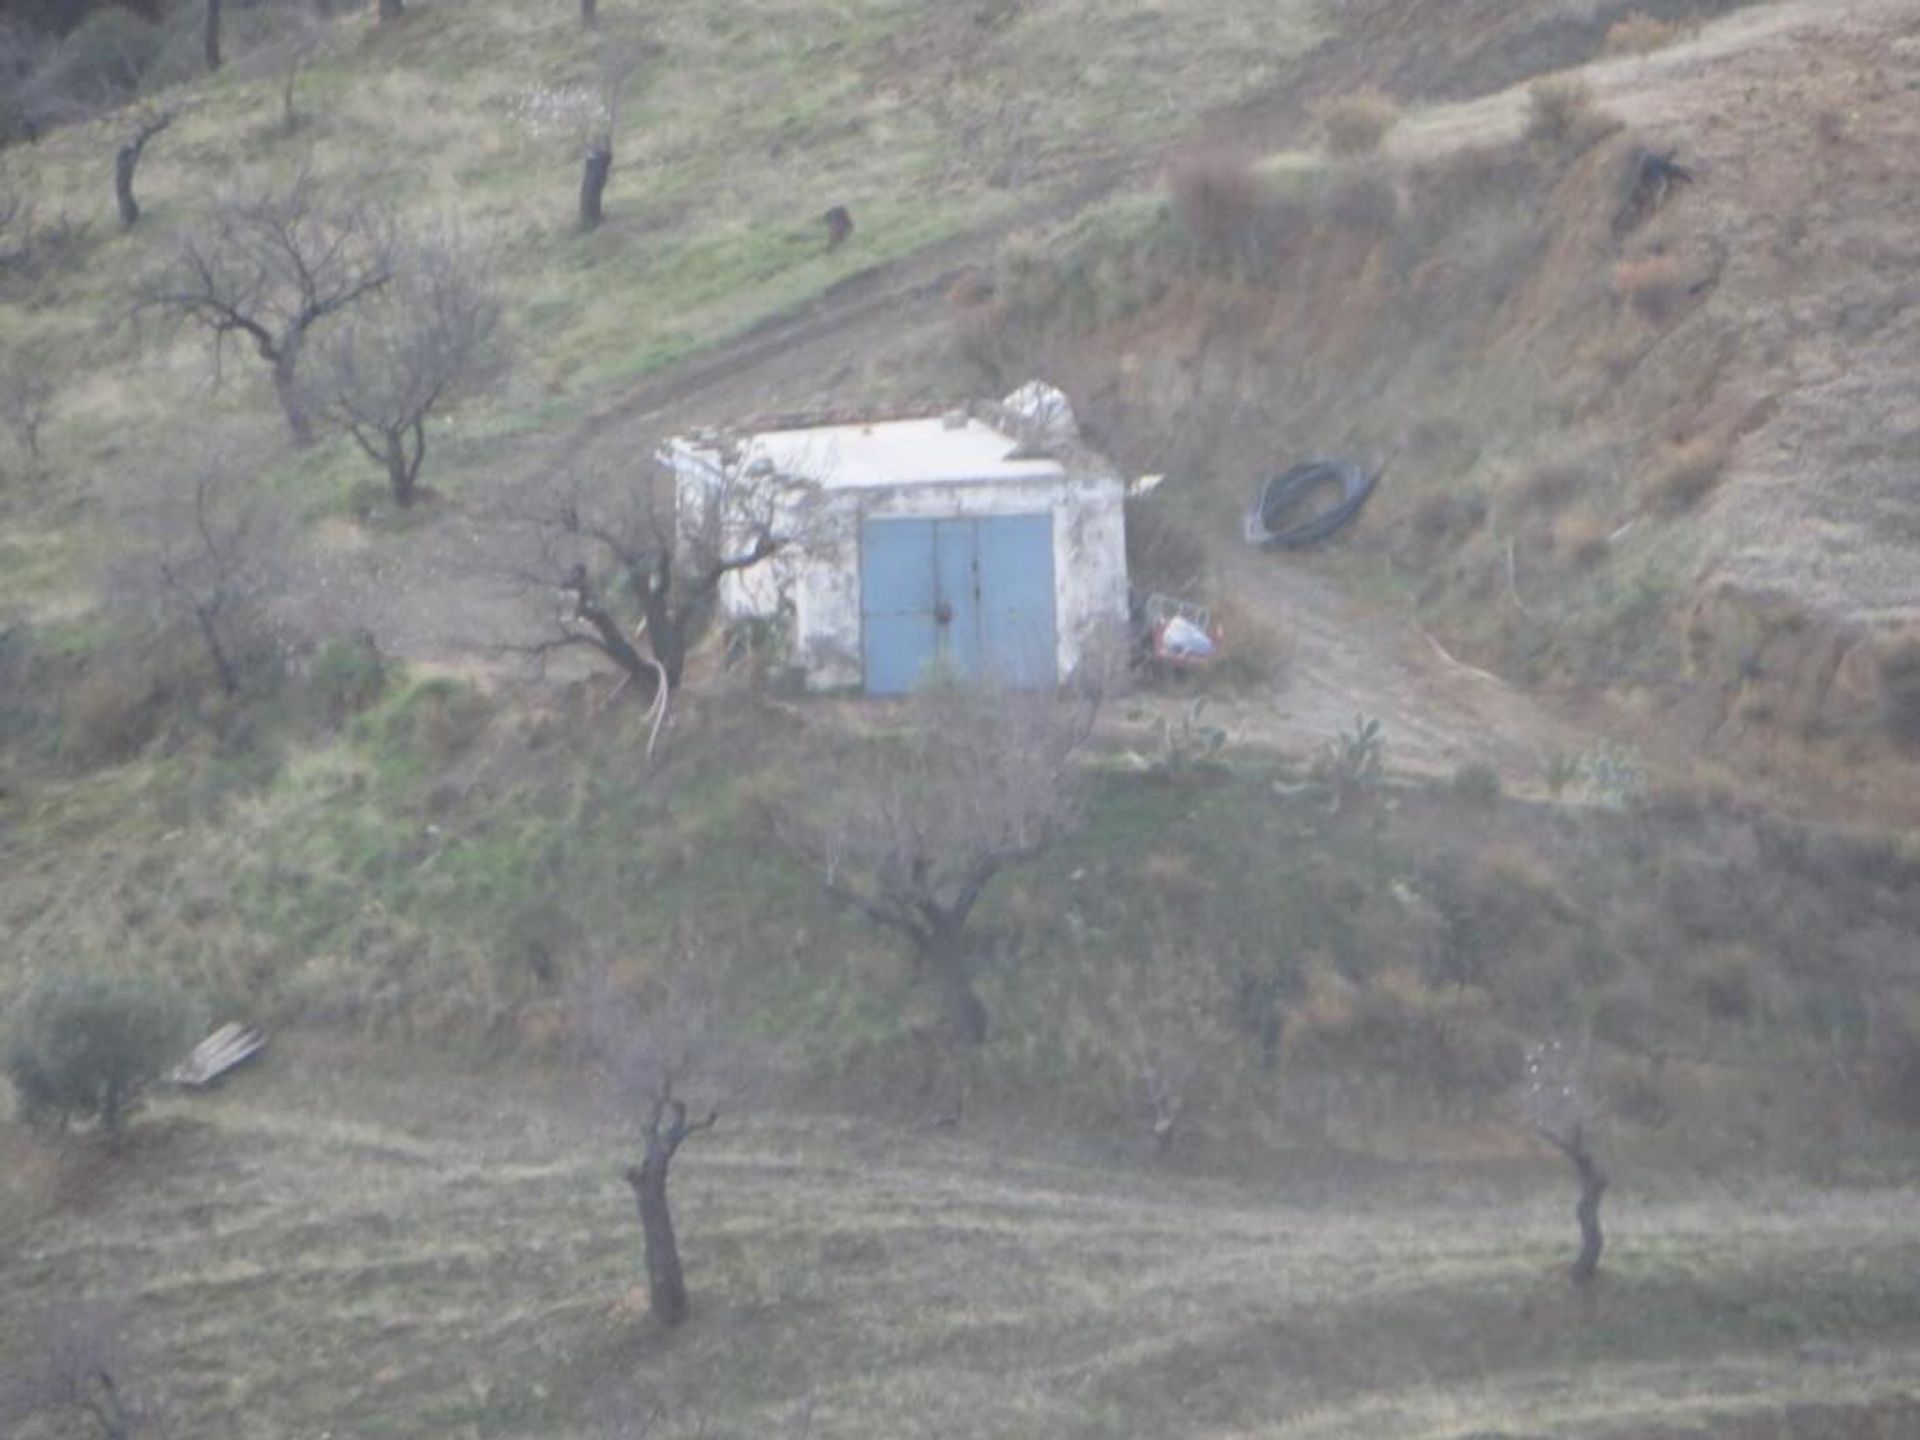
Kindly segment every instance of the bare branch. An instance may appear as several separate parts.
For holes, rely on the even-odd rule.
[[[202,327],[213,340],[216,362],[227,337],[243,336],[272,371],[275,393],[295,442],[304,446],[314,438],[308,399],[299,383],[299,362],[315,328],[387,285],[395,272],[397,242],[387,215],[370,205],[327,203],[311,175],[302,172],[285,191],[248,199],[229,199],[216,205],[207,221],[183,240],[173,265],[144,294],[140,304]]]
[[[419,475],[426,456],[426,419],[459,393],[480,388],[496,375],[500,358],[495,344],[501,308],[472,258],[456,242],[438,237],[397,248],[389,282],[336,327],[321,352],[320,405],[346,428],[363,451],[386,471],[394,503],[407,508],[417,499]]]

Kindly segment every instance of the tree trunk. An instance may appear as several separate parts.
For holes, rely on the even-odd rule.
[[[651,1146],[641,1166],[628,1169],[625,1176],[635,1195],[643,1231],[651,1313],[665,1326],[679,1325],[686,1317],[689,1305],[668,1202],[667,1181],[670,1159]]]
[[[613,154],[610,142],[596,142],[588,148],[585,158],[579,204],[580,227],[591,231],[603,222],[603,195],[610,176]]]
[[[1575,1287],[1586,1288],[1596,1278],[1604,1242],[1599,1216],[1600,1205],[1610,1181],[1587,1146],[1582,1127],[1576,1126],[1569,1138],[1554,1141],[1574,1167],[1581,1192],[1574,1211],[1581,1233],[1581,1247],[1570,1269],[1570,1277]]]
[[[417,423],[411,428],[415,443],[410,454],[407,442],[407,432],[403,430],[388,431],[385,436],[385,464],[389,475],[391,491],[395,503],[403,508],[410,508],[419,497],[417,478],[423,462],[425,450],[424,426]]]
[[[267,357],[271,360],[274,390],[295,445],[300,448],[312,446],[315,438],[312,422],[297,383],[296,372],[297,349],[291,343],[276,355]]]
[[[210,71],[218,70],[222,64],[221,49],[221,14],[223,0],[206,0],[203,37],[205,63]]]
[[[1576,1286],[1585,1287],[1596,1278],[1604,1241],[1599,1215],[1600,1206],[1608,1181],[1589,1160],[1580,1169],[1582,1189],[1575,1211],[1582,1237],[1581,1248],[1570,1270],[1571,1279]]]
[[[402,19],[404,12],[404,0],[379,0],[378,11],[378,20],[382,25]]]
[[[142,148],[141,141],[135,140],[122,145],[116,155],[114,184],[119,214],[123,228],[130,229],[137,223],[141,212],[134,193],[134,179]]]
[[[659,588],[651,581],[645,581],[642,593],[642,607],[646,622],[646,631],[653,657],[664,673],[669,691],[679,688],[684,675],[687,647],[685,615],[675,611],[666,590]]]
[[[214,616],[203,607],[196,607],[196,624],[209,657],[214,666],[220,687],[224,695],[232,697],[238,694],[240,687],[238,674],[220,638]]]
[[[986,1041],[989,1029],[987,1012],[973,985],[971,972],[972,950],[962,928],[956,926],[942,933],[936,933],[926,948],[926,954],[941,1001],[949,1034],[956,1044],[966,1047],[977,1047]]]
[[[591,28],[595,26],[597,18],[597,0],[580,0],[581,21],[584,27]]]

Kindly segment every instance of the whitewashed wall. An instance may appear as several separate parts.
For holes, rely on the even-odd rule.
[[[1123,489],[1117,478],[1073,476],[1035,480],[921,484],[841,490],[826,495],[806,546],[725,581],[720,602],[727,617],[772,616],[786,603],[792,606],[795,657],[813,690],[857,688],[862,684],[859,533],[864,519],[967,518],[1047,513],[1052,516],[1057,673],[1062,680],[1072,673],[1100,632],[1127,620],[1127,596]]]

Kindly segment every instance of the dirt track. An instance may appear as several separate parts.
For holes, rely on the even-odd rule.
[[[1311,749],[1362,712],[1384,720],[1397,763],[1439,771],[1473,760],[1495,765],[1510,782],[1531,780],[1547,753],[1577,753],[1591,742],[1587,732],[1495,678],[1455,661],[1409,617],[1362,608],[1297,559],[1247,553],[1223,536],[1219,557],[1225,588],[1293,631],[1294,655],[1276,694],[1223,707],[1234,737],[1296,751]],[[1061,190],[1034,200],[1017,218],[852,277],[801,309],[762,324],[732,342],[644,383],[562,437],[540,460],[544,472],[623,462],[665,430],[862,394],[877,371],[937,374],[948,345],[946,295],[956,275],[989,259],[1007,232],[1067,215],[1121,184],[1148,179],[1161,161],[1149,156],[1127,167],[1100,158]],[[369,625],[395,653],[504,674],[502,661],[477,657],[469,637],[510,629],[517,601],[478,585],[461,564],[473,519],[451,521],[416,537],[404,569],[371,577],[349,552],[332,554],[324,581],[355,622]],[[1546,41],[1529,28],[1482,17],[1481,45],[1421,66],[1422,34],[1394,20],[1392,5],[1353,6],[1348,39],[1331,41],[1295,73],[1296,86],[1258,105],[1238,105],[1201,129],[1206,144],[1236,132],[1250,143],[1297,131],[1302,108],[1318,88],[1347,86],[1358,73],[1385,73],[1410,94],[1457,95],[1474,74],[1502,76]],[[1716,21],[1672,58],[1607,62],[1596,69],[1611,103],[1658,112],[1660,91],[1684,77],[1691,62],[1720,60],[1744,44],[1781,43],[1796,26],[1845,11],[1891,12],[1884,0],[1817,6],[1794,0]],[[1413,116],[1402,144],[1429,146],[1471,142],[1519,123],[1523,94],[1513,89]],[[1595,36],[1558,36],[1547,59],[1564,60],[1567,45],[1592,47]],[[395,603],[395,588],[434,595],[434,604]],[[1475,0],[1456,0],[1463,15],[1478,15]]]

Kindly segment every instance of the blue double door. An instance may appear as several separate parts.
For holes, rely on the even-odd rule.
[[[864,521],[861,533],[862,638],[866,689],[870,695],[897,695],[909,692],[937,670],[967,679],[986,679],[1013,688],[1044,688],[1056,683],[1053,546],[1050,514],[962,519],[893,519]]]

